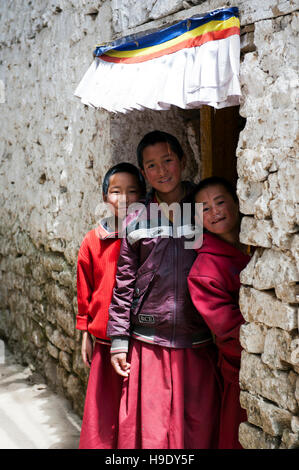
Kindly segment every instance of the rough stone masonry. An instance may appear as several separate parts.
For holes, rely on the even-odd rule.
[[[200,156],[188,114],[181,111],[133,113],[124,118],[83,106],[73,95],[75,88],[92,60],[92,52],[96,44],[135,32],[145,31],[170,24],[184,18],[225,6],[239,6],[241,22],[241,70],[242,100],[240,113],[247,120],[237,148],[238,194],[242,214],[241,241],[256,247],[253,258],[241,276],[240,308],[246,321],[240,335],[243,351],[240,377],[242,406],[247,409],[248,421],[240,426],[240,441],[244,448],[293,448],[299,446],[299,381],[298,290],[298,167],[297,152],[298,110],[296,106],[298,87],[298,12],[294,0],[183,1],[179,0],[84,0],[79,4],[70,0],[47,0],[23,1],[8,0],[0,5],[0,107],[2,116],[0,134],[0,181],[1,191],[0,256],[1,294],[0,333],[20,360],[42,373],[53,388],[70,399],[75,410],[82,416],[88,374],[80,358],[80,333],[75,330],[76,298],[76,259],[79,246],[85,233],[95,226],[98,217],[97,208],[101,199],[99,187],[103,175],[110,165],[124,159],[135,162],[135,144],[148,129],[158,127],[177,134],[190,158],[187,176],[198,178]]]

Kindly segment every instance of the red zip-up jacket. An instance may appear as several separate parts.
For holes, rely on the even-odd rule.
[[[118,234],[109,230],[108,226],[104,219],[97,228],[88,232],[84,238],[78,254],[77,269],[77,290],[78,312],[76,319],[76,328],[80,330],[88,330],[93,336],[110,343],[110,341],[106,334],[108,318],[108,311],[115,282],[117,263],[120,249],[121,239],[117,238]]]

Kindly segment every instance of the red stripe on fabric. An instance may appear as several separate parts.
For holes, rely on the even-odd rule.
[[[231,36],[236,34],[240,36],[240,28],[235,26],[221,31],[217,31],[209,32],[199,36],[187,40],[168,48],[149,54],[145,56],[137,57],[130,57],[124,58],[112,57],[104,54],[99,58],[107,62],[116,63],[124,63],[128,64],[139,63],[143,62],[166,55],[171,54],[185,48],[189,48],[196,47],[200,46],[205,43],[216,40],[224,39]]]

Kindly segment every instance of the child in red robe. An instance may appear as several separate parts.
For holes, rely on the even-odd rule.
[[[245,410],[241,408],[239,400],[240,391],[239,384],[239,376],[241,349],[239,338],[240,327],[244,320],[239,309],[238,300],[240,281],[239,273],[244,269],[250,259],[245,247],[239,242],[239,234],[240,220],[237,196],[232,186],[224,178],[211,177],[200,182],[194,191],[195,197],[195,202],[203,204],[202,222],[205,230],[202,246],[197,251],[197,257],[190,271],[188,278],[188,285],[193,303],[215,336],[215,341],[218,348],[219,358],[218,362],[223,380],[223,390],[220,421],[219,444],[219,449],[241,449],[238,439],[238,432],[239,424],[247,419]]]
[[[111,168],[106,174],[103,181],[103,200],[109,204],[114,213],[111,218],[103,219],[97,228],[90,231],[85,236],[78,253],[77,272],[77,288],[78,310],[76,328],[83,331],[82,340],[82,357],[86,366],[90,368],[79,447],[81,449],[100,449],[115,448],[117,440],[119,403],[122,384],[122,379],[112,368],[110,360],[110,341],[106,333],[108,317],[108,310],[114,285],[121,240],[118,236],[118,228],[126,214],[126,209],[130,204],[138,201],[145,194],[145,182],[137,167],[129,163],[123,162]]]
[[[220,398],[215,347],[211,333],[193,305],[188,290],[187,275],[196,257],[195,250],[185,248],[187,235],[194,234],[188,225],[182,226],[181,219],[177,228],[169,216],[152,217],[153,208],[159,203],[165,210],[170,207],[179,212],[185,197],[193,186],[181,180],[185,159],[181,146],[175,137],[165,132],[153,131],[144,136],[137,148],[138,161],[143,175],[152,189],[136,220],[133,215],[127,226],[128,235],[122,242],[116,278],[116,283],[109,311],[108,335],[111,339],[111,357],[114,368],[124,379],[119,418],[118,449],[209,449],[217,447]],[[184,235],[176,236],[175,229]]]

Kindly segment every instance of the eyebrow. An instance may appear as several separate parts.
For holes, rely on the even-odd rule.
[[[161,158],[165,158],[173,155],[170,153],[167,154],[163,155],[162,154]],[[155,161],[154,159],[150,159],[152,160],[148,160],[145,162],[143,163],[146,164],[151,163]]]

